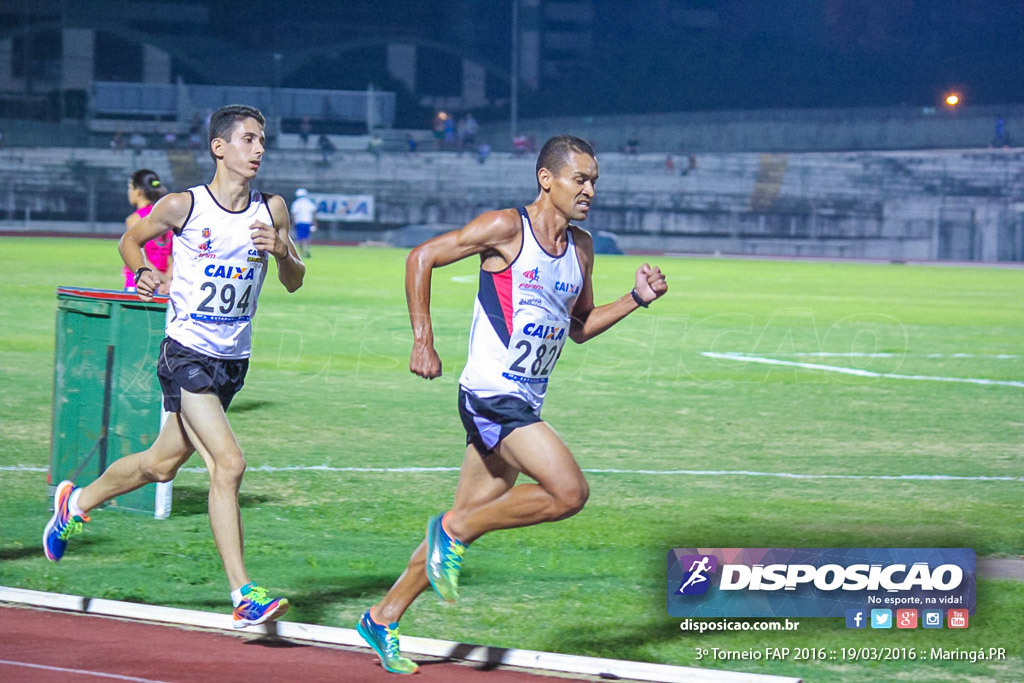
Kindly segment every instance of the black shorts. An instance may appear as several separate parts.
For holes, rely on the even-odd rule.
[[[194,393],[213,393],[217,395],[224,409],[227,409],[234,395],[242,388],[249,363],[248,359],[223,359],[212,357],[189,348],[170,338],[165,338],[161,344],[157,372],[163,394],[164,408],[167,412],[179,413],[181,409],[181,389]]]
[[[459,395],[459,414],[467,433],[467,445],[474,444],[482,455],[489,455],[505,437],[509,435],[514,429],[542,421],[539,415],[529,403],[515,396],[499,396],[488,398],[479,397],[460,386]]]

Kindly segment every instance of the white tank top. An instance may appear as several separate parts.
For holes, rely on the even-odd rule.
[[[219,206],[206,184],[188,189],[193,199],[192,210],[172,243],[173,267],[170,295],[172,311],[167,323],[166,335],[187,347],[210,356],[233,359],[249,357],[251,349],[251,320],[255,313],[260,290],[266,274],[267,254],[256,249],[252,243],[250,227],[256,220],[273,226],[273,220],[263,194],[251,189],[248,206],[236,213]]]
[[[522,225],[522,246],[519,254],[509,267],[495,274],[481,269],[470,334],[468,359],[459,384],[476,395],[484,398],[502,395],[512,395],[529,402],[538,414],[543,403],[548,381],[563,347],[568,339],[570,315],[584,283],[571,228],[568,232],[566,251],[560,256],[552,256],[541,247],[535,236],[526,210],[519,207]]]

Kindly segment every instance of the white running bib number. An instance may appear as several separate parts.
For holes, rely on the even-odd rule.
[[[505,363],[505,370],[501,376],[514,381],[531,384],[536,383],[546,383],[559,357],[567,337],[568,329],[564,322],[553,320],[529,321],[514,332],[510,340]]]
[[[189,303],[190,317],[195,320],[208,322],[227,323],[245,322],[250,320],[255,304],[255,294],[258,287],[263,266],[263,262],[239,262],[235,263],[213,260],[202,267],[200,283],[190,292]]]

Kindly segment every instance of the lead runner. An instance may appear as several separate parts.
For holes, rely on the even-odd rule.
[[[383,599],[362,616],[356,629],[380,657],[383,668],[394,673],[415,673],[418,665],[399,653],[399,620],[418,595],[430,585],[444,600],[455,602],[463,557],[470,543],[489,531],[522,527],[568,518],[581,510],[589,496],[588,483],[568,447],[540,416],[549,378],[567,338],[580,344],[602,333],[639,307],[646,307],[668,290],[660,269],[644,263],[636,271],[634,289],[610,304],[595,307],[591,280],[594,252],[590,234],[569,222],[586,220],[594,196],[599,166],[589,143],[574,136],[557,136],[545,142],[537,161],[538,198],[527,207],[486,212],[462,228],[427,241],[409,253],[406,268],[406,291],[414,338],[409,370],[427,380],[441,376],[441,362],[434,345],[429,306],[432,270],[473,255],[481,256],[479,287],[470,334],[468,361],[460,379],[458,410],[468,437],[453,507],[429,520],[425,541],[415,550],[406,569]],[[514,485],[520,471],[538,482]]]
[[[264,117],[257,109],[243,105],[230,105],[213,112],[209,126],[209,150],[217,166],[212,182],[162,197],[149,214],[126,232],[118,246],[126,266],[134,272],[139,299],[150,302],[161,280],[144,262],[142,244],[173,229],[173,273],[170,290],[172,316],[168,322],[157,365],[167,418],[155,442],[147,450],[118,459],[97,479],[83,488],[65,480],[56,487],[53,515],[43,532],[44,552],[52,562],[62,559],[70,536],[81,531],[90,509],[149,483],[170,481],[194,451],[199,453],[210,471],[209,515],[212,532],[230,584],[236,629],[281,617],[289,607],[287,599],[269,597],[265,589],[251,582],[244,566],[242,523],[237,496],[246,464],[225,412],[244,382],[251,348],[251,322],[266,273],[268,254],[275,256],[279,280],[290,293],[302,286],[305,268],[289,236],[289,215],[283,197],[259,192],[248,187],[259,170],[265,148]]]

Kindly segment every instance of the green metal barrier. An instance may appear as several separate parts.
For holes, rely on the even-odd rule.
[[[160,342],[164,336],[167,299],[162,296],[147,304],[129,292],[66,287],[58,287],[52,444],[48,482],[51,486],[64,479],[72,479],[79,487],[95,480],[113,460],[149,447],[158,435],[161,424],[162,397],[156,373],[156,364]],[[162,518],[170,513],[170,489],[151,484],[107,503],[112,508],[148,512]]]

